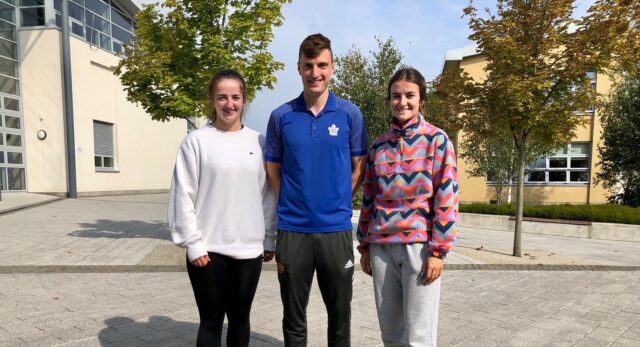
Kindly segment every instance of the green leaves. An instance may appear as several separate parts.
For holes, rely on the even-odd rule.
[[[206,89],[210,76],[219,68],[236,68],[245,78],[248,100],[252,100],[256,92],[265,87],[271,89],[276,81],[274,73],[285,66],[276,60],[266,49],[273,38],[273,28],[282,24],[283,18],[281,12],[282,6],[292,0],[166,0],[160,4],[146,6],[136,17],[136,30],[135,47],[128,47],[126,59],[121,60],[114,73],[120,76],[128,96],[128,100],[140,104],[154,120],[165,121],[175,118],[199,117],[210,115],[210,106],[206,96]]]
[[[608,103],[603,107],[602,118],[603,127],[602,136],[602,142],[598,147],[601,159],[598,164],[601,169],[596,178],[611,192],[610,202],[619,203],[636,207],[640,207],[640,152],[635,149],[640,141],[640,73],[627,75],[616,89]]]
[[[391,121],[389,107],[386,102],[387,94],[387,85],[394,72],[401,66],[402,55],[395,45],[392,37],[385,40],[376,37],[378,44],[378,51],[370,52],[371,56],[365,56],[360,49],[355,46],[342,56],[336,57],[336,69],[332,83],[332,89],[335,94],[350,101],[359,106],[367,126],[369,145],[377,137],[387,130]]]

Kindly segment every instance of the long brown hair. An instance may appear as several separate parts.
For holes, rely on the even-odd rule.
[[[419,111],[422,112],[424,105],[427,100],[427,94],[426,81],[423,75],[416,69],[412,67],[404,67],[395,72],[391,78],[388,84],[387,93],[387,101],[391,100],[390,99],[390,92],[392,84],[398,81],[402,81],[402,80],[414,83],[419,87],[420,104]]]

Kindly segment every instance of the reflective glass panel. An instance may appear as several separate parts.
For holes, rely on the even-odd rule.
[[[7,133],[6,136],[6,145],[9,146],[19,147],[22,145],[21,136],[22,135],[15,134],[11,134]]]
[[[17,59],[17,47],[16,43],[15,43],[0,39],[0,55],[11,58],[16,59]]]
[[[44,0],[20,0],[20,5],[23,6],[44,6]]]
[[[7,190],[6,173],[6,169],[4,168],[0,168],[0,189],[3,190]]]
[[[19,100],[6,97],[4,99],[4,108],[8,110],[17,111],[19,111]],[[1,125],[1,120],[0,123]]]
[[[588,168],[588,158],[584,157],[586,158],[578,157],[580,158],[572,158],[571,161],[571,168]]]
[[[103,157],[104,165],[102,165],[106,168],[113,168],[114,166],[114,162],[112,157]]]
[[[585,155],[589,154],[589,143],[572,143],[571,146],[571,153],[572,155],[577,154]]]
[[[545,180],[545,172],[543,171],[533,171],[528,174],[528,181],[531,182],[544,182]]]
[[[83,25],[76,22],[71,22],[71,28],[72,33],[79,36],[84,37],[84,27]]]
[[[72,2],[69,2],[69,16],[73,18],[77,19],[82,22],[83,20],[84,22],[84,9],[80,6]]]
[[[12,23],[15,23],[15,9],[13,6],[0,2],[0,18],[1,18],[8,21]]]
[[[567,154],[567,148],[568,147],[564,146],[561,148],[557,149],[554,153],[554,155],[563,155]]]
[[[0,163],[4,163],[5,162],[4,159],[4,152],[2,151],[0,151]]]
[[[13,25],[4,21],[0,21],[0,37],[4,38],[9,40],[16,41],[16,36],[15,25]]]
[[[570,181],[573,182],[588,182],[589,178],[589,174],[588,171],[574,171],[570,172]]]
[[[31,8],[21,8],[21,27],[43,26],[45,22],[45,11],[44,7],[35,7]]]
[[[567,171],[549,171],[549,182],[566,182]]]
[[[109,6],[102,2],[98,0],[86,0],[85,3],[86,8],[108,19],[109,17]]]
[[[546,159],[544,158],[539,158],[541,159],[537,159],[532,165],[533,168],[546,168]]]
[[[127,44],[131,44],[131,42],[132,34],[114,25],[112,25],[112,33],[114,38],[122,42]]]
[[[7,162],[10,164],[23,164],[23,160],[22,153],[18,152],[7,152]]]
[[[5,127],[7,128],[20,129],[21,127],[21,119],[18,117],[17,117],[6,115],[5,118]]]
[[[8,180],[8,190],[22,190],[26,189],[25,178],[25,168],[7,168]]]
[[[98,156],[95,156],[94,158],[95,166],[98,167],[102,167],[102,157]]]
[[[105,49],[107,50],[111,50],[111,39],[108,35],[102,34],[100,34],[100,46]]]
[[[118,52],[124,52],[124,47],[118,42],[114,40],[113,43],[113,51]]]
[[[8,94],[19,95],[19,82],[15,79],[7,77],[1,76],[0,77],[0,92],[6,93]]]
[[[110,34],[109,26],[110,28],[108,21],[107,21],[103,19],[98,16],[94,15],[89,12],[87,12],[87,25],[93,28],[106,34]]]
[[[133,23],[131,19],[123,14],[113,9],[111,9],[111,18],[112,22],[113,22],[121,27],[130,31],[133,31]]]
[[[4,74],[10,76],[16,77],[17,75],[17,62],[1,57],[0,58],[0,74]]]
[[[552,168],[566,168],[567,166],[567,159],[565,158],[550,158],[549,161],[549,167]]]

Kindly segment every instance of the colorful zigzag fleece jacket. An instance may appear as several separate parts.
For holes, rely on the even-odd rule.
[[[425,121],[419,114],[401,128],[393,122],[389,130],[375,140],[368,152],[363,187],[363,200],[357,234],[360,243],[358,250],[362,253],[367,252],[369,244],[398,244],[428,243],[429,250],[433,255],[446,254],[455,242],[458,213],[458,185],[456,159],[453,145],[445,132]]]

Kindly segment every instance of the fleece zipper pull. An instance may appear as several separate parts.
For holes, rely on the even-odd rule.
[[[404,161],[404,142],[405,130],[403,129],[401,130],[400,145],[400,156],[402,161]]]

